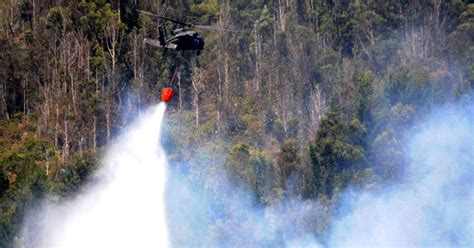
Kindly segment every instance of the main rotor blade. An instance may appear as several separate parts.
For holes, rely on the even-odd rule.
[[[206,25],[195,25],[179,21],[166,17],[161,16],[145,11],[137,9],[137,11],[147,15],[153,16],[161,19],[177,23],[181,25],[187,26],[191,28],[195,28],[194,27],[202,29],[214,30],[226,32],[244,32],[240,30],[227,29],[216,26]]]
[[[244,32],[240,30],[227,29],[218,27],[219,26],[203,25],[193,25],[193,27],[203,29],[214,30],[226,32]]]
[[[157,15],[146,11],[140,10],[137,9],[137,11],[142,13],[145,14],[159,18],[165,20],[177,23],[181,25],[192,27],[194,26],[191,24],[186,23],[175,20],[170,18]]]

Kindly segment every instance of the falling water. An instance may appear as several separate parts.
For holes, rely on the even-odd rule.
[[[160,130],[166,106],[162,104],[152,108],[145,114],[124,134],[117,141],[108,153],[104,160],[104,165],[97,175],[98,183],[86,190],[86,192],[70,202],[59,206],[49,206],[41,223],[42,228],[33,232],[40,232],[41,239],[34,242],[41,247],[65,248],[94,247],[166,247],[168,243],[168,235],[165,217],[164,198],[167,162],[164,152],[159,143]]]

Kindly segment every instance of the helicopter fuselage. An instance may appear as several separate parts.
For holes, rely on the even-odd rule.
[[[193,50],[197,51],[198,56],[204,47],[204,38],[198,33],[194,31],[183,28],[178,28],[173,31],[173,37],[169,39],[166,38],[166,23],[159,25],[159,33],[158,40],[147,38],[144,39],[144,42],[148,44],[166,49],[187,50]],[[175,23],[184,27],[193,28],[207,29],[228,32],[236,32],[236,30],[232,30],[214,26],[206,25],[196,25],[187,23],[151,13],[146,11],[136,9],[138,12],[164,20]]]
[[[198,33],[194,31],[188,31],[184,30],[180,29],[182,30],[175,30],[174,34],[176,35],[165,42],[167,43],[171,43],[176,45],[176,50],[195,50],[199,51],[203,50],[204,46],[204,40],[202,36]]]

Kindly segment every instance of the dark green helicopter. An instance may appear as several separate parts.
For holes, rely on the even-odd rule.
[[[173,30],[173,37],[168,39],[167,36],[166,23],[159,26],[159,35],[158,40],[154,39],[146,38],[145,37],[144,42],[150,45],[166,49],[174,49],[178,51],[182,51],[186,50],[197,51],[198,56],[204,48],[204,38],[197,32],[190,29],[196,28],[213,30],[229,32],[240,32],[235,30],[225,29],[219,27],[207,25],[196,25],[178,21],[170,18],[157,15],[141,10],[136,10],[142,13],[152,16],[184,26],[184,28],[180,28]]]

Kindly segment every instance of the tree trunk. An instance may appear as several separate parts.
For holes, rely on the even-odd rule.
[[[69,157],[69,148],[70,150],[69,141],[68,124],[67,113],[67,109],[64,114],[64,138],[63,151],[63,155],[64,161],[68,161]]]
[[[256,91],[258,92],[261,79],[261,72],[260,67],[261,55],[260,50],[261,52],[261,45],[259,37],[257,31],[257,29],[255,29],[255,52],[256,56],[255,65],[256,83]]]
[[[58,148],[58,140],[59,124],[59,107],[57,103],[56,106],[56,115],[55,126],[54,141],[54,145],[57,150]]]
[[[96,152],[97,146],[97,118],[95,115],[93,118],[93,151]]]
[[[279,22],[280,26],[280,31],[284,32],[286,29],[286,10],[287,4],[286,0],[279,0],[278,9]]]
[[[71,94],[73,107],[74,115],[77,119],[78,116],[76,104],[76,96],[75,83],[74,75],[71,74],[70,76],[71,80]]]
[[[105,109],[106,127],[107,137],[107,141],[110,141],[111,135],[111,125],[110,116],[111,108],[110,99],[108,98],[107,97],[105,105]]]
[[[27,119],[27,110],[28,106],[27,89],[27,77],[25,77],[25,79],[23,81],[23,117],[26,121]]]
[[[193,100],[193,104],[195,107],[195,118],[196,128],[199,128],[199,91],[197,87],[200,82],[200,77],[199,73],[200,73],[196,67],[194,70],[194,72],[195,72],[192,78],[192,85],[195,91],[195,95]]]

